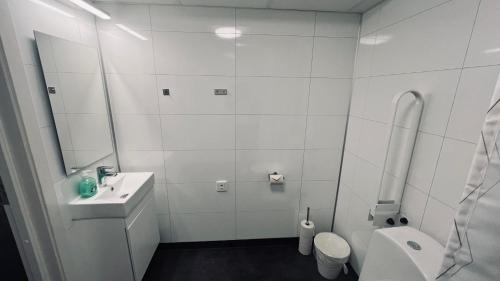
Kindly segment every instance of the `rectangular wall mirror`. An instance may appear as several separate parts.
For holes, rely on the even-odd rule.
[[[67,176],[113,153],[112,135],[101,66],[98,52],[96,48],[35,31],[35,37],[37,45],[53,116],[65,169]]]

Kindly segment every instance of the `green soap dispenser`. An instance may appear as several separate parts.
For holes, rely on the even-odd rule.
[[[84,198],[88,198],[94,196],[97,192],[97,187],[96,180],[88,174],[92,171],[86,170],[82,172],[82,177],[79,183],[79,192],[80,196]]]

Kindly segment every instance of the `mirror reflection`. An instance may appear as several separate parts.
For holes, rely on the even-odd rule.
[[[69,175],[113,153],[112,139],[102,75],[98,52],[96,48],[35,31],[35,36],[53,116],[66,172]]]

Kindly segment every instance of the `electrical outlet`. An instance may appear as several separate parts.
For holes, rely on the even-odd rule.
[[[219,192],[226,192],[227,190],[228,184],[226,180],[218,180],[220,181],[216,181],[216,191]]]

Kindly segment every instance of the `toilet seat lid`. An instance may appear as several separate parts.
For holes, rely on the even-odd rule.
[[[343,259],[347,258],[350,254],[350,247],[346,241],[341,237],[333,233],[324,232],[316,235],[314,239],[314,246],[318,249],[324,254],[334,259]]]

